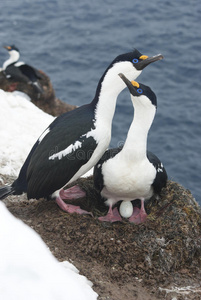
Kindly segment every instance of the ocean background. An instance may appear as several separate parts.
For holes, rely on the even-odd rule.
[[[0,46],[15,44],[21,51],[21,60],[45,72],[51,79],[57,97],[66,102],[80,106],[89,102],[93,99],[98,81],[109,64],[117,55],[128,52],[135,48],[144,54],[150,56],[162,53],[165,59],[155,63],[146,68],[136,80],[150,86],[157,96],[158,102],[158,110],[148,138],[148,149],[156,154],[161,160],[166,168],[170,179],[176,181],[191,191],[197,201],[201,204],[201,95],[200,91],[201,87],[201,5],[199,0],[168,1],[154,0],[136,1],[130,0],[120,1],[108,0],[102,1],[86,0],[68,1],[61,0],[37,1],[19,0],[11,1],[0,1]],[[111,147],[116,147],[124,142],[133,116],[133,110],[128,90],[124,90],[118,99],[113,125]],[[8,57],[7,51],[0,47],[0,67]]]

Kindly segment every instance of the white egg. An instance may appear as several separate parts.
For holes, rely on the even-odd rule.
[[[119,209],[120,215],[125,218],[129,218],[132,214],[133,212],[133,206],[131,202],[129,201],[122,201],[122,202]]]

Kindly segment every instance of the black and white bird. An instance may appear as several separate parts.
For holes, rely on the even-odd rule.
[[[120,148],[116,148],[108,150],[99,161],[94,168],[94,184],[96,189],[100,192],[105,204],[109,206],[109,210],[107,215],[99,218],[102,221],[107,221],[111,222],[120,221],[121,217],[116,207],[113,210],[112,208],[118,201],[123,200],[123,205],[133,200],[140,199],[141,201],[141,209],[135,208],[131,211],[131,215],[129,221],[138,224],[144,222],[147,216],[144,206],[144,201],[151,198],[153,194],[158,195],[163,187],[165,187],[167,180],[167,173],[160,160],[151,152],[147,151],[147,136],[155,116],[157,105],[157,99],[154,93],[149,87],[134,81],[130,82],[123,74],[119,74],[121,78],[127,85],[131,95],[131,99],[134,109],[134,118],[130,126],[124,146]]]
[[[5,49],[7,49],[10,56],[8,60],[7,60],[3,63],[3,67],[2,69],[8,79],[10,78],[15,80],[17,81],[21,81],[32,85],[36,90],[39,94],[43,93],[43,89],[37,79],[41,79],[41,76],[38,70],[31,66],[23,62],[19,61],[20,55],[19,49],[13,45],[10,46],[4,46]]]
[[[80,207],[66,204],[62,199],[76,198],[83,196],[83,192],[80,192],[79,187],[75,186],[66,190],[63,189],[66,185],[75,181],[93,167],[98,161],[108,147],[111,137],[111,128],[117,97],[126,86],[118,75],[121,71],[131,80],[139,76],[143,69],[149,64],[163,58],[160,54],[153,57],[142,55],[136,48],[134,51],[117,56],[106,70],[100,80],[98,84],[95,96],[91,103],[82,106],[64,114],[56,118],[50,125],[41,135],[34,145],[21,169],[18,177],[11,186],[6,186],[0,189],[0,200],[6,197],[10,194],[21,194],[26,191],[28,199],[33,198],[55,198],[58,205],[64,210],[71,213],[76,212],[81,214],[87,212],[80,209]]]

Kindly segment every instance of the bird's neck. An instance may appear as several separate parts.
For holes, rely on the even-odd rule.
[[[3,66],[3,70],[4,70],[10,65],[18,61],[20,56],[19,52],[18,52],[14,50],[10,53],[10,55],[9,59],[4,62]]]
[[[111,126],[115,110],[117,98],[120,93],[126,86],[125,84],[118,75],[120,72],[124,72],[130,80],[134,80],[140,73],[139,71],[135,73],[134,68],[130,68],[130,63],[124,61],[119,67],[119,64],[115,64],[109,67],[108,68],[103,75],[100,80],[97,88],[95,97],[92,103],[95,107],[95,114],[96,124],[102,126]]]
[[[128,160],[139,160],[145,158],[147,154],[147,139],[148,133],[153,121],[155,114],[156,110],[155,106],[154,106],[150,104],[150,107],[145,107],[140,103],[136,103],[134,106],[135,112],[133,121],[129,129],[127,136],[126,141],[120,155],[124,155],[124,159],[128,158]]]

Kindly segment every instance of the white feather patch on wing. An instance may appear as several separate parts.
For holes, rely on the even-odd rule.
[[[57,158],[59,159],[59,160],[71,153],[79,148],[81,148],[82,144],[80,141],[77,141],[73,144],[72,144],[65,149],[59,152],[54,154],[49,157],[49,160],[53,160]]]
[[[25,64],[25,63],[21,61],[22,62],[17,62],[14,64],[16,67],[20,67],[20,66]]]

